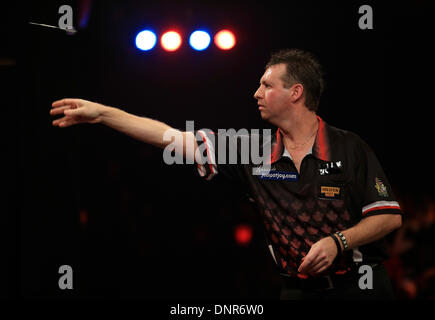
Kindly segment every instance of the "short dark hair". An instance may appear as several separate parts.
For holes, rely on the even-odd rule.
[[[320,100],[320,98],[325,86],[324,76],[322,68],[317,58],[312,53],[299,49],[285,49],[277,52],[273,53],[265,68],[266,69],[273,65],[282,64],[286,64],[286,73],[283,79],[284,85],[287,88],[297,83],[301,83],[303,85],[305,94],[305,103],[308,109],[315,112],[317,111]]]

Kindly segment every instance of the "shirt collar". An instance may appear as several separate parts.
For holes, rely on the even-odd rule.
[[[322,120],[318,115],[317,117],[319,125],[314,144],[309,154],[311,154],[315,157],[321,160],[326,161],[330,161],[330,151],[328,133],[328,127],[327,123]],[[282,136],[278,127],[274,141],[272,141],[271,154],[271,164],[273,164],[284,156],[291,158],[290,154],[288,152],[285,148],[282,140]]]

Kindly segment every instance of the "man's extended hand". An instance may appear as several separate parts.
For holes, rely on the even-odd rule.
[[[64,115],[64,117],[57,119],[53,121],[53,126],[66,127],[76,124],[83,123],[97,123],[101,114],[102,109],[104,106],[100,104],[85,100],[81,99],[64,99],[53,102],[50,112],[51,115]]]
[[[338,252],[337,247],[334,241],[331,237],[326,237],[313,244],[307,255],[303,258],[298,270],[300,273],[305,274],[317,275],[321,273],[331,266]]]

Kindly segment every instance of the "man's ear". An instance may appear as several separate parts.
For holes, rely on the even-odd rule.
[[[293,101],[295,101],[299,99],[303,96],[304,90],[303,84],[297,83],[290,88],[290,94],[293,99]]]

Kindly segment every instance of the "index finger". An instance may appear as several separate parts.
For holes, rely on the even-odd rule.
[[[78,103],[78,99],[67,98],[63,98],[65,99],[58,100],[52,103],[52,107],[58,107],[66,105],[76,104]]]

